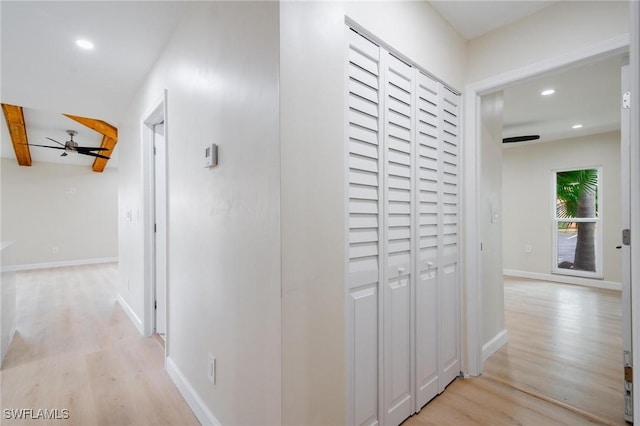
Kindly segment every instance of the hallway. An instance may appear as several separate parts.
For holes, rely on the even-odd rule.
[[[118,425],[200,425],[164,369],[163,349],[154,338],[141,337],[118,303],[115,288],[118,278],[118,264],[101,264],[17,272],[16,333],[0,372],[2,425],[20,424]],[[55,410],[54,414],[63,419],[68,413],[68,420],[7,420],[6,409],[34,411],[22,413],[34,418],[38,410]]]

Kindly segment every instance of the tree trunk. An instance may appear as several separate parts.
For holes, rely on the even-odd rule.
[[[579,222],[577,225],[577,240],[574,261],[574,269],[579,270],[596,272],[595,240],[596,222]],[[596,218],[595,203],[595,193],[587,190],[580,191],[578,206],[578,213],[577,217],[584,218]]]

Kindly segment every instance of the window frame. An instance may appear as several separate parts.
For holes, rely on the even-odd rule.
[[[552,170],[551,189],[551,197],[552,249],[551,270],[552,274],[580,277],[585,278],[600,279],[604,279],[603,268],[603,221],[604,207],[603,180],[602,165],[598,166],[592,166],[565,168]],[[566,219],[557,217],[557,174],[564,172],[582,170],[587,170],[590,169],[596,169],[598,178],[597,189],[598,198],[597,207],[597,218],[574,218]],[[558,267],[558,224],[567,222],[571,223],[586,222],[592,222],[596,224],[595,247],[596,260],[595,258],[596,272],[576,270]]]

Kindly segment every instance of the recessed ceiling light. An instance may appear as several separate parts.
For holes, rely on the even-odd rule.
[[[94,48],[94,44],[92,42],[85,39],[80,39],[76,40],[76,45],[81,48],[85,50],[91,50]]]
[[[581,124],[576,124],[571,127],[574,129],[578,129],[583,127],[583,125]]]
[[[547,89],[541,92],[542,97],[543,96],[549,96],[555,93],[555,90],[553,89]]]

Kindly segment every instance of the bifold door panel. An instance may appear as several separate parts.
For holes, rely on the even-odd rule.
[[[458,126],[459,96],[406,61],[353,30],[348,30],[348,101],[348,139],[346,143],[348,239],[348,273],[346,278],[347,368],[348,423],[356,425],[397,425],[420,409],[459,374],[460,366],[458,247]]]
[[[350,40],[349,61],[348,133],[349,139],[347,144],[348,178],[348,238],[349,244],[347,274],[347,333],[351,338],[348,345],[350,404],[350,423],[360,425],[379,425],[379,327],[378,322],[380,306],[380,287],[382,234],[380,213],[382,206],[380,175],[380,144],[379,65],[380,53],[377,47],[364,38],[355,37]]]

